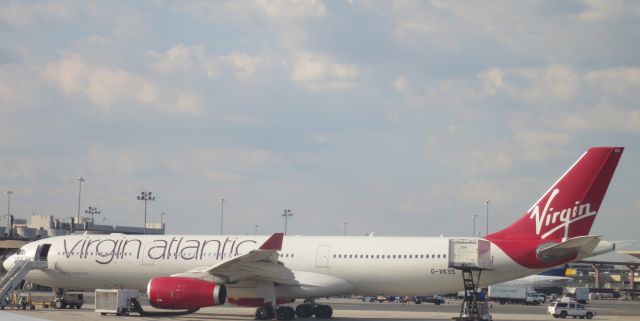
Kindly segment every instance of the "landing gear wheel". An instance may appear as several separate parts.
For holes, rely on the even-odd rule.
[[[313,305],[309,304],[301,304],[296,307],[295,312],[296,316],[300,318],[308,318],[312,317],[315,311]]]
[[[327,305],[318,305],[315,310],[317,310],[315,312],[316,318],[321,319],[331,318],[333,312],[331,307]]]
[[[295,317],[295,313],[292,307],[284,306],[282,307],[277,308],[276,313],[276,319],[279,320],[291,320]]]
[[[274,311],[272,307],[268,306],[264,306],[259,308],[256,310],[256,319],[259,320],[266,320],[273,319],[274,315]]]
[[[66,306],[67,305],[65,300],[56,300],[54,303],[54,308],[57,309],[64,309]]]

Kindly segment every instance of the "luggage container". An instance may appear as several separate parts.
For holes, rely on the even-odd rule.
[[[131,312],[137,312],[131,300],[139,298],[139,290],[127,289],[95,289],[95,312],[104,315],[108,314],[123,315],[127,315]]]

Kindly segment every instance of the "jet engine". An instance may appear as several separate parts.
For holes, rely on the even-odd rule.
[[[225,286],[198,279],[185,277],[158,277],[153,279],[148,283],[147,292],[150,304],[155,308],[164,309],[185,309],[189,310],[212,306],[221,305],[225,303],[227,294]]]

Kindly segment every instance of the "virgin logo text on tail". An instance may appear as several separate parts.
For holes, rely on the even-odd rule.
[[[535,219],[536,227],[536,234],[540,235],[543,226],[547,226],[555,224],[557,220],[560,224],[544,234],[541,238],[543,239],[563,226],[565,227],[565,238],[570,224],[586,217],[592,216],[598,213],[595,211],[590,211],[591,203],[581,204],[578,200],[573,207],[555,211],[551,206],[554,199],[561,191],[558,189],[554,189],[544,205],[544,210],[540,213],[540,208],[537,204],[533,209],[530,215],[530,219]]]

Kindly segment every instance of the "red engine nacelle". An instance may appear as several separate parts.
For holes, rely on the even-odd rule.
[[[214,283],[192,278],[182,277],[157,277],[150,281],[147,288],[147,292],[150,304],[155,308],[164,309],[186,309],[188,310],[225,304],[226,298],[226,288],[222,285],[218,285]]]

